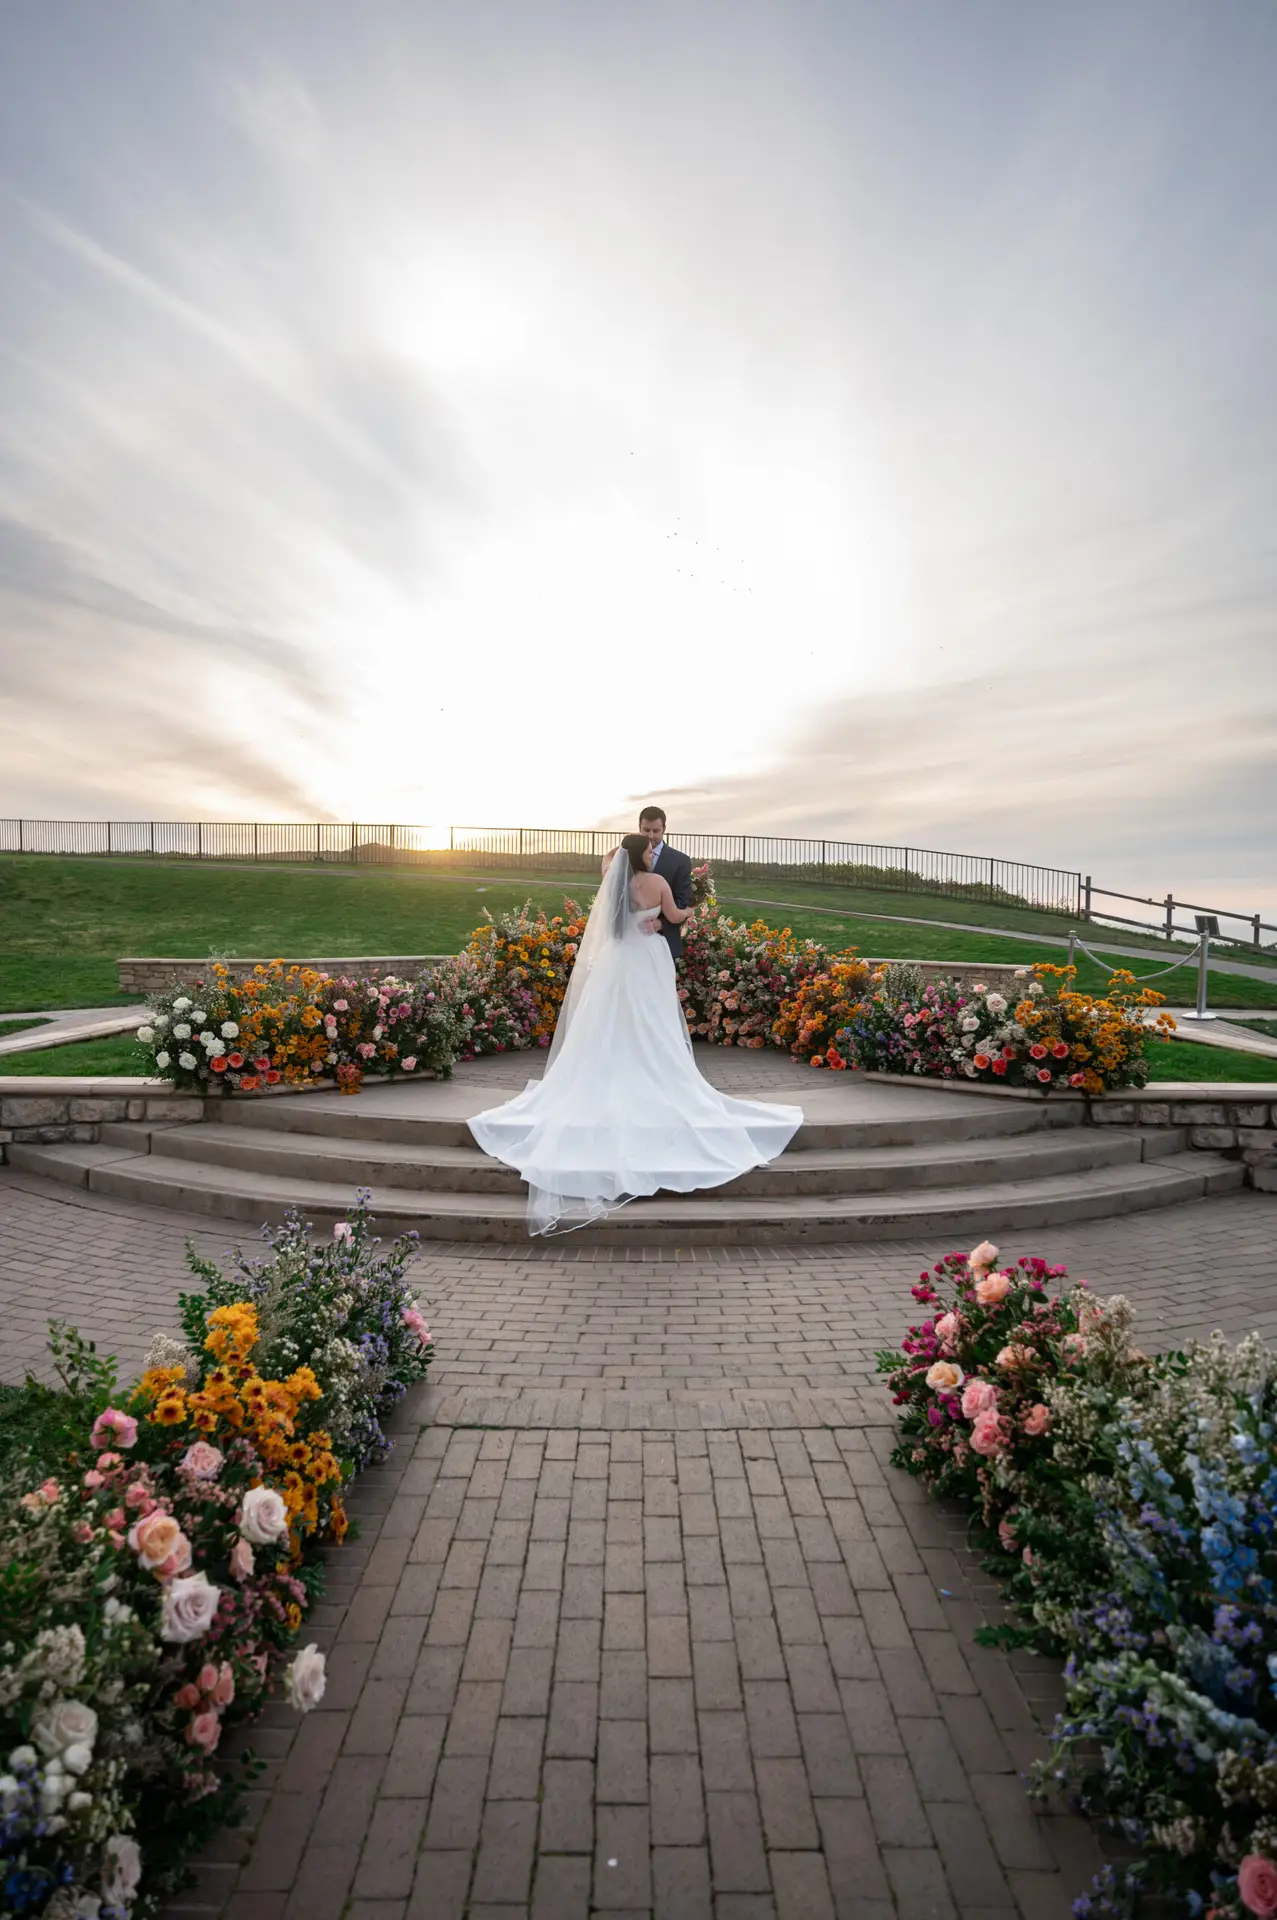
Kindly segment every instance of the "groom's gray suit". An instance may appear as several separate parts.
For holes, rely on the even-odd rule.
[[[692,864],[689,856],[663,842],[651,868],[668,882],[677,908],[689,908],[692,903]],[[659,922],[660,932],[668,943],[673,958],[677,961],[683,950],[682,925],[668,922],[663,916]]]

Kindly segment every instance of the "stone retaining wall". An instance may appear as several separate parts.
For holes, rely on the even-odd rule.
[[[141,1078],[125,1077],[109,1080],[47,1076],[32,1077],[0,1076],[0,1165],[6,1162],[9,1142],[55,1143],[96,1141],[101,1123],[124,1121],[198,1121],[203,1117],[204,1101],[201,1095],[180,1093],[167,1083]]]
[[[912,959],[872,959],[866,956],[867,964],[873,967],[885,965],[906,965],[918,968],[927,984],[942,979],[956,982],[962,987],[969,990],[977,986],[996,989],[1011,998],[1021,998],[1029,974],[1010,963],[945,961]],[[1017,971],[1023,971],[1026,978],[1018,983],[1015,978]]]
[[[213,960],[209,957],[127,957],[117,960],[120,991],[139,994],[164,991],[177,984],[187,986],[208,981]],[[453,956],[430,954],[392,957],[353,956],[288,958],[283,964],[304,966],[326,974],[372,979],[386,974],[412,979],[427,966]],[[250,975],[257,966],[271,963],[262,957],[218,957],[236,979]]]
[[[1093,1124],[1188,1127],[1191,1147],[1229,1154],[1242,1160],[1248,1169],[1248,1183],[1262,1192],[1277,1192],[1277,1100],[1272,1099],[1273,1089],[1266,1085],[1161,1083],[1139,1092],[1128,1092],[1119,1099],[1091,1100],[1090,1115]]]

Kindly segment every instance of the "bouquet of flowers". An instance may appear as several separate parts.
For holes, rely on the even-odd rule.
[[[551,916],[528,901],[522,909],[493,918],[490,914],[471,937],[467,951],[478,966],[490,992],[498,997],[508,1018],[519,1008],[525,1023],[526,1045],[549,1046],[587,917],[573,900],[564,900],[564,914]]]

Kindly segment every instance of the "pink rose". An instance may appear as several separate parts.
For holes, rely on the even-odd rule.
[[[402,1324],[415,1336],[422,1346],[429,1344],[431,1336],[428,1325],[419,1310],[411,1306],[405,1306],[401,1316]]]
[[[104,1476],[95,1469],[91,1469],[83,1476],[83,1484],[85,1488],[94,1491],[101,1487],[105,1484]]]
[[[955,1344],[958,1336],[960,1325],[958,1317],[955,1313],[949,1312],[940,1317],[936,1322],[936,1334],[946,1349],[951,1350]]]
[[[1039,1437],[1049,1432],[1052,1424],[1052,1417],[1048,1408],[1041,1403],[1033,1405],[1024,1419],[1024,1432],[1031,1437]]]
[[[194,1683],[188,1682],[182,1686],[174,1696],[174,1703],[180,1708],[188,1711],[193,1709],[199,1705],[201,1697],[199,1688]]]
[[[1070,1333],[1063,1338],[1061,1345],[1062,1354],[1066,1360],[1071,1362],[1079,1360],[1084,1356],[1086,1347],[1085,1337],[1078,1333]]]
[[[180,1470],[201,1481],[216,1479],[224,1462],[224,1455],[209,1443],[200,1440],[188,1447],[180,1463]]]
[[[980,1380],[970,1380],[966,1386],[962,1399],[962,1412],[970,1420],[997,1408],[998,1397],[997,1389],[990,1383]]]
[[[990,1306],[999,1304],[1011,1291],[1012,1283],[1006,1274],[989,1274],[975,1282],[975,1295],[980,1304]]]
[[[993,1457],[1004,1450],[1006,1442],[1006,1429],[996,1410],[991,1409],[980,1414],[974,1422],[969,1444],[976,1452],[986,1457]]]
[[[1026,1346],[1012,1344],[1004,1347],[997,1355],[995,1364],[1001,1369],[1010,1370],[1030,1364],[1035,1356]]]
[[[138,1556],[141,1566],[148,1571],[156,1571],[176,1551],[183,1536],[178,1522],[171,1514],[157,1508],[138,1520],[129,1531],[128,1544]]]
[[[333,1240],[340,1243],[353,1241],[354,1235],[352,1226],[348,1222],[343,1221],[333,1224]]]
[[[981,1242],[968,1256],[968,1264],[972,1271],[986,1271],[992,1267],[997,1258],[999,1249],[992,1243],[986,1240]]]
[[[218,1667],[214,1664],[208,1661],[200,1670],[197,1683],[199,1690],[205,1694],[211,1694],[217,1683],[218,1677]]]
[[[195,1716],[190,1723],[187,1734],[188,1743],[201,1747],[205,1752],[211,1752],[217,1745],[220,1738],[221,1724],[219,1715],[215,1711],[209,1710]]]
[[[241,1536],[236,1539],[229,1556],[229,1571],[232,1578],[241,1583],[250,1577],[254,1570],[254,1554],[251,1545]]]
[[[1277,1913],[1277,1865],[1265,1856],[1252,1854],[1245,1857],[1241,1863],[1238,1876],[1240,1897],[1247,1910],[1265,1920],[1271,1920]]]
[[[180,1531],[173,1550],[160,1565],[154,1568],[156,1578],[162,1582],[166,1582],[188,1571],[192,1562],[192,1551],[190,1542]]]
[[[108,1407],[95,1420],[90,1437],[92,1446],[99,1448],[114,1445],[126,1450],[136,1445],[138,1427],[136,1419],[118,1410]]]
[[[344,1012],[348,1010],[348,1002],[344,999],[335,999],[333,1003],[335,1011],[340,1012]]]
[[[1004,1549],[1009,1553],[1013,1551],[1017,1543],[1017,1538],[1015,1531],[1008,1518],[1004,1518],[1000,1521],[998,1530],[1000,1541]]]
[[[142,1513],[149,1513],[157,1504],[143,1483],[135,1482],[128,1487],[124,1496],[126,1506]]]
[[[216,1705],[223,1708],[234,1700],[234,1676],[229,1663],[222,1662],[216,1684],[211,1691],[211,1696]]]
[[[404,1058],[401,1063],[404,1070],[410,1072],[416,1069],[417,1061],[417,1057],[413,1055]]]

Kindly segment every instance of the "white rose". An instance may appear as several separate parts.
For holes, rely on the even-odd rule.
[[[233,1039],[239,1036],[239,1026],[233,1019],[221,1022],[220,1033],[224,1039]]]
[[[34,1746],[27,1744],[23,1744],[11,1750],[8,1759],[9,1768],[14,1772],[29,1770],[37,1764],[38,1756]]]
[[[90,1793],[80,1790],[75,1790],[68,1796],[66,1804],[69,1813],[75,1813],[83,1811],[92,1805],[93,1797]]]
[[[192,1030],[190,1024],[185,1022],[180,1022],[173,1025],[173,1037],[178,1040],[190,1039]]]
[[[239,1526],[242,1536],[254,1545],[263,1545],[283,1538],[288,1532],[287,1508],[281,1495],[272,1488],[260,1486],[250,1489],[244,1496]]]
[[[184,1052],[179,1055],[178,1062],[179,1066],[188,1071],[196,1069],[197,1063],[196,1057],[188,1052]]]
[[[207,1049],[210,1060],[214,1060],[224,1057],[227,1051],[225,1042],[218,1039],[212,1039]]]
[[[1028,991],[1031,996],[1037,996],[1043,994],[1043,988],[1040,982],[1035,980],[1030,985]]]
[[[155,1029],[149,1025],[143,1025],[137,1029],[136,1037],[138,1041],[144,1044],[151,1044],[155,1038]]]
[[[184,996],[180,996],[172,1002],[174,1012],[183,1012],[191,1007],[192,1003],[190,999]]]
[[[192,1008],[190,1016],[193,1023],[200,1024],[206,1020],[207,1016],[206,1010],[201,1008]]]
[[[170,1063],[170,1056],[168,1052],[161,1050],[155,1055],[155,1062],[156,1066],[162,1069],[167,1067]]]
[[[205,1030],[200,1033],[198,1037],[201,1045],[208,1049],[217,1045],[217,1036],[212,1033],[211,1030]]]
[[[1005,998],[997,993],[990,993],[987,997],[987,1006],[990,1012],[996,1016],[1001,1014],[1006,1010],[1007,1002]]]
[[[326,1055],[326,1063],[331,1065],[337,1063],[338,1056],[335,1052],[331,1052]]]
[[[192,1575],[176,1577],[166,1586],[163,1593],[160,1638],[165,1641],[182,1644],[203,1636],[211,1627],[220,1596],[220,1590],[200,1572]]]
[[[91,1749],[96,1739],[98,1720],[96,1712],[86,1704],[74,1700],[60,1699],[47,1706],[37,1718],[31,1729],[33,1741],[47,1761],[75,1745],[84,1745]]]
[[[108,1840],[101,1870],[101,1885],[107,1904],[126,1908],[136,1895],[141,1877],[141,1853],[137,1841],[130,1835],[117,1833]]]
[[[152,1023],[158,1030],[167,1027],[170,1023],[169,1015],[165,1013],[156,1013],[152,1019]]]
[[[980,1023],[978,1017],[969,1015],[964,1017],[962,1024],[962,1029],[964,1033],[975,1033],[979,1028]]]
[[[21,1790],[17,1779],[11,1774],[2,1774],[0,1778],[0,1809],[7,1813],[12,1812],[16,1805]]]
[[[326,1670],[325,1657],[313,1642],[298,1651],[284,1675],[285,1694],[290,1704],[302,1713],[311,1711],[322,1699],[326,1684]]]
[[[82,1742],[77,1742],[67,1747],[63,1755],[63,1765],[68,1772],[77,1776],[86,1772],[92,1763],[93,1756],[91,1746]]]

